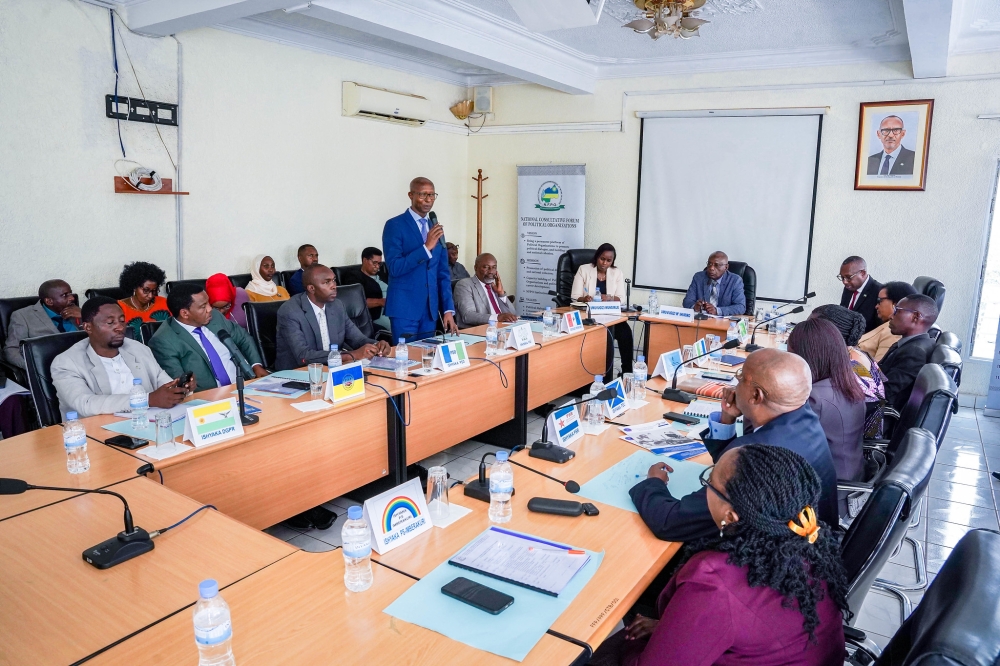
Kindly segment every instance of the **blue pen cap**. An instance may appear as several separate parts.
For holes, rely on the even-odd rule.
[[[211,599],[218,595],[218,584],[216,580],[212,579],[203,580],[199,585],[199,593],[202,599]]]
[[[360,520],[363,516],[363,507],[355,505],[348,508],[348,518],[351,520]]]
[[[502,463],[507,461],[509,456],[509,452],[505,450],[501,450],[496,452],[495,456],[497,461]]]

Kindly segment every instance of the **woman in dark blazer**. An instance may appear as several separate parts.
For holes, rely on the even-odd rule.
[[[831,322],[818,318],[811,318],[797,324],[788,340],[788,350],[806,360],[812,372],[813,384],[809,404],[820,420],[829,444],[838,478],[844,480],[862,480],[864,476],[863,442],[865,423],[865,396],[856,379],[840,332]],[[847,516],[847,501],[845,492],[840,499],[840,515]]]

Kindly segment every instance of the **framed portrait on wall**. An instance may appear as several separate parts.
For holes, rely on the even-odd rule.
[[[860,104],[860,112],[855,184],[855,190],[924,190],[927,167],[933,105],[933,100],[904,100],[864,103]]]

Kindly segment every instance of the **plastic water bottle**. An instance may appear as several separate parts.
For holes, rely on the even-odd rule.
[[[145,430],[150,426],[147,418],[148,402],[148,395],[142,385],[142,380],[138,378],[134,378],[132,387],[129,394],[129,400],[132,428],[137,431]]]
[[[363,516],[363,510],[361,506],[354,505],[348,509],[348,518],[342,529],[342,547],[345,563],[344,583],[347,589],[353,592],[361,592],[371,588],[373,577],[371,562],[371,531]]]
[[[595,288],[595,292],[592,300],[595,302],[601,302],[602,300],[600,288]]]
[[[546,307],[543,316],[543,339],[552,337],[556,334],[555,330],[556,322],[556,318],[551,307]]]
[[[231,648],[232,630],[230,610],[228,605],[218,593],[218,584],[216,580],[211,579],[200,582],[199,587],[200,598],[193,610],[195,640],[199,651],[199,666],[235,666],[235,660]]]
[[[395,367],[394,369],[396,378],[403,379],[407,378],[409,362],[408,349],[405,338],[399,338],[395,351]]]
[[[508,461],[509,451],[501,450],[496,452],[496,458],[491,468],[489,477],[490,489],[490,499],[489,518],[492,523],[505,523],[511,520],[512,512],[511,497],[513,490],[513,472],[512,467]]]
[[[342,366],[342,360],[338,345],[332,343],[330,346],[327,365],[329,369],[331,369]]]
[[[646,314],[657,315],[659,312],[659,303],[657,295],[655,290],[651,290],[648,297],[648,313]]]
[[[632,398],[637,401],[645,400],[646,395],[646,383],[648,375],[648,368],[643,355],[638,355],[636,361],[633,365],[633,387]]]
[[[87,451],[87,442],[85,428],[79,420],[77,412],[71,411],[67,415],[63,433],[64,445],[67,456],[67,471],[72,474],[84,473],[90,469],[90,463]]]
[[[737,323],[731,321],[728,328],[726,338],[727,343],[733,340],[739,341],[739,331]]]
[[[768,324],[767,328],[769,333],[777,333],[777,322],[776,318],[778,314],[778,307],[775,305],[773,305],[770,312],[768,316]]]
[[[486,332],[486,357],[496,356],[497,352],[498,340],[497,317],[496,315],[491,315],[489,321]]]
[[[602,401],[597,399],[594,394],[588,393],[583,398],[591,397],[588,403],[587,416],[587,431],[593,434],[597,434],[600,430],[602,425],[604,425],[604,414]]]

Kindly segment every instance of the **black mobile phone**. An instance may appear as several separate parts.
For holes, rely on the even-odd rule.
[[[675,421],[688,425],[696,425],[700,423],[700,419],[673,412],[668,412],[663,414],[663,418],[668,420]]]
[[[299,390],[310,390],[310,384],[306,382],[297,381],[293,380],[294,381],[289,381],[282,384],[283,388],[289,388]]]
[[[111,445],[122,448],[133,450],[147,445],[151,443],[149,440],[131,437],[126,435],[118,435],[107,439],[106,438],[105,443]]]
[[[188,371],[181,376],[178,380],[177,386],[186,386],[190,382],[193,377],[193,371]]]
[[[458,577],[441,588],[442,593],[448,596],[491,614],[497,615],[510,606],[514,601],[513,597],[463,577]]]

